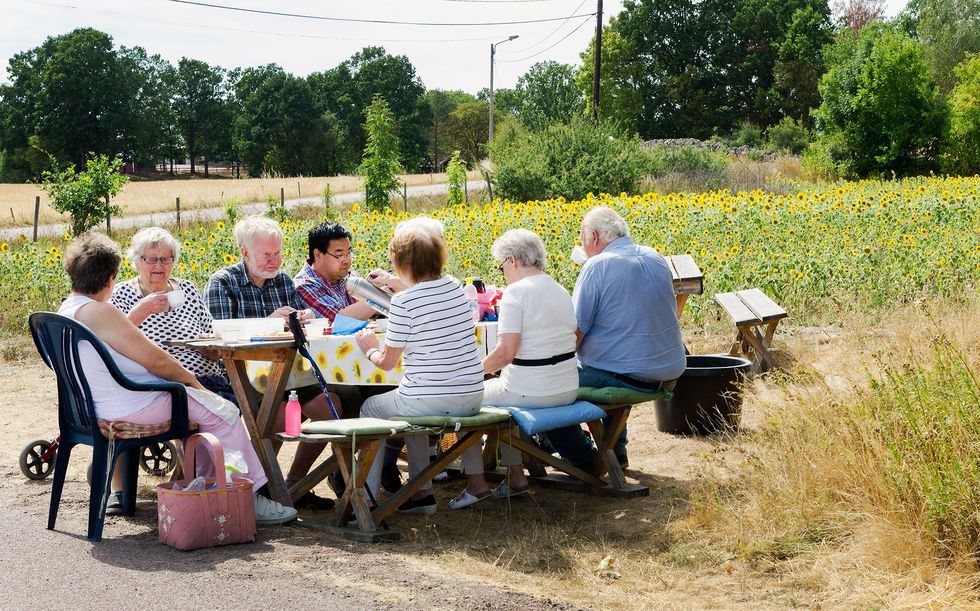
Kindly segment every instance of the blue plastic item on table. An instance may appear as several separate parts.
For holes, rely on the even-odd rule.
[[[350,335],[368,326],[369,321],[360,320],[340,314],[337,314],[333,322],[331,333],[333,335]]]

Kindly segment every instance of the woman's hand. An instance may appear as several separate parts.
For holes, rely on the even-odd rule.
[[[127,316],[134,325],[138,326],[150,316],[159,313],[170,311],[170,306],[165,292],[158,292],[149,294],[142,298],[132,309]]]
[[[206,390],[208,389],[204,388],[200,381],[195,378],[195,380],[191,383],[189,383],[186,385],[200,390]]]
[[[355,338],[360,348],[365,354],[372,349],[379,349],[379,342],[375,333],[374,330],[365,328],[355,334]]]

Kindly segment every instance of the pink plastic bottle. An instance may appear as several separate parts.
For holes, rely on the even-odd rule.
[[[285,410],[285,434],[291,436],[299,436],[301,433],[301,427],[302,413],[301,408],[296,391],[290,391]]]

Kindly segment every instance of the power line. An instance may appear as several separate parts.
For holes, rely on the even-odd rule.
[[[507,60],[496,60],[500,63],[515,63],[525,61],[542,54],[556,46],[573,34],[585,24],[591,20],[583,20],[582,22],[563,37],[548,47],[536,53],[519,59]],[[594,15],[584,15],[587,17],[591,17]]]
[[[498,36],[490,36],[452,39],[382,39],[374,37],[364,38],[341,37],[310,34],[303,34],[218,26],[207,24],[197,24],[180,21],[130,15],[123,14],[118,11],[106,11],[88,8],[83,9],[76,5],[48,2],[41,0],[22,0],[36,5],[57,8],[64,8],[78,10],[84,10],[91,14],[103,15],[122,20],[140,23],[153,23],[186,28],[192,28],[291,38],[299,38],[356,42],[416,43],[447,43],[480,42],[494,40]]]
[[[549,39],[563,27],[571,18],[571,14],[549,34],[535,43],[522,49],[520,49],[506,53],[509,55],[515,55],[526,52],[540,45]],[[582,0],[578,6],[572,11],[573,16],[582,7],[587,0]],[[468,0],[452,0],[455,1],[470,1]]]
[[[573,15],[569,17],[560,17],[513,21],[456,23],[440,22],[419,22],[371,19],[334,17],[264,10],[224,5],[188,0],[166,0],[175,3],[231,11],[265,15],[335,22],[360,23],[395,25],[454,27],[475,27],[529,24],[567,20],[572,17],[588,17],[594,14]]]

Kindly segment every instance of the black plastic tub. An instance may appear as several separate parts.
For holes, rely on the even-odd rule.
[[[674,434],[697,434],[704,435],[737,429],[740,423],[742,400],[741,384],[751,368],[751,361],[739,357],[707,355],[688,355],[686,370],[678,380],[671,399],[656,401],[655,406],[658,431]]]

